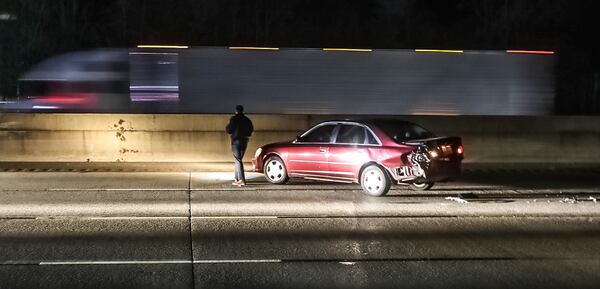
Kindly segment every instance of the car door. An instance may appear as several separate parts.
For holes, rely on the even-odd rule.
[[[288,150],[288,170],[290,175],[314,177],[321,177],[327,174],[329,167],[327,161],[329,150],[336,124],[323,124],[315,127],[308,131],[297,139],[295,143]]]
[[[329,167],[329,177],[336,178],[342,180],[350,180],[354,181],[358,179],[358,173],[362,165],[370,160],[370,153],[368,151],[379,144],[372,135],[370,131],[363,126],[355,124],[342,124],[339,128],[334,143],[330,146],[328,159]]]

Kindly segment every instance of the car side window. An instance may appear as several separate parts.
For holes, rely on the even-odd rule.
[[[335,127],[335,125],[325,125],[318,127],[313,130],[299,139],[300,142],[310,142],[325,143],[329,143],[331,139],[332,134]]]
[[[361,126],[351,125],[341,125],[336,139],[336,143],[345,144],[365,144],[365,128]]]
[[[379,143],[377,139],[375,137],[372,132],[366,129],[365,130],[367,138],[367,142],[365,143],[373,145],[378,145]]]

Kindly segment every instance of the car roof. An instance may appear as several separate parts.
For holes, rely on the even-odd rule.
[[[376,126],[379,124],[414,124],[411,122],[399,119],[385,118],[369,118],[367,119],[338,119],[322,121],[314,126],[329,123],[353,123],[372,126]]]

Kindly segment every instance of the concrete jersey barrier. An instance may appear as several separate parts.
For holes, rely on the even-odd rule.
[[[231,162],[230,140],[224,129],[230,115],[155,114],[40,114],[0,113],[0,161],[5,162]],[[462,136],[466,154],[465,163],[599,163],[600,156],[600,117],[587,116],[399,116],[397,118],[414,122],[440,135]],[[363,118],[354,116],[294,115],[249,115],[256,127],[244,159],[250,161],[257,147],[266,143],[290,140],[321,120]]]

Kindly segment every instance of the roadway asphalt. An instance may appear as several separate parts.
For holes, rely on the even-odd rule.
[[[270,185],[259,175],[251,174],[248,186],[240,189],[230,185],[231,173],[171,172],[0,172],[0,288],[400,288],[598,288],[600,280],[600,181],[595,170],[537,171],[482,171],[469,172],[458,182],[435,185],[432,191],[416,192],[397,186],[385,198],[363,196],[358,186],[297,180],[283,186]]]

